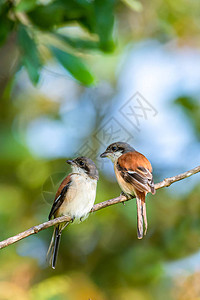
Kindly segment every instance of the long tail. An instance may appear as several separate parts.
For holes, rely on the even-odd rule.
[[[146,235],[148,226],[147,218],[146,207],[146,203],[144,202],[142,202],[143,212],[142,210],[143,214],[144,226],[145,228],[144,235]]]
[[[59,230],[59,226],[57,226],[55,230],[55,239],[53,249],[53,251],[51,263],[52,268],[55,269],[56,264],[57,260],[59,247],[61,238],[61,231]]]
[[[137,208],[137,233],[138,239],[142,239],[143,237],[143,214],[142,209],[143,211],[142,202],[140,198],[136,198]]]
[[[143,192],[143,195],[137,195],[136,199],[137,209],[137,233],[138,239],[142,239],[143,237],[143,231],[144,231],[144,235],[146,235],[148,225],[147,221],[146,206],[145,199],[145,195]],[[145,232],[144,229],[145,227]]]
[[[47,257],[49,257],[49,263],[53,269],[55,269],[58,255],[59,248],[61,237],[62,230],[70,223],[68,221],[64,226],[59,225],[55,226],[54,230],[50,244],[47,254]]]

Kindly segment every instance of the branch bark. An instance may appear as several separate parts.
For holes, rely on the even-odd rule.
[[[5,240],[0,242],[0,249],[4,248],[21,240],[31,235],[36,234],[41,231],[62,222],[70,221],[72,219],[71,218],[67,216],[64,216],[57,218],[40,224],[32,227],[29,229]],[[200,172],[200,166],[198,166],[188,171],[178,175],[168,178],[167,178],[160,182],[156,184],[155,185],[155,189],[157,190],[164,187],[168,187],[172,184],[176,182],[189,177],[199,172]],[[90,212],[90,213],[95,212],[103,208],[119,203],[123,203],[123,202],[131,200],[126,197],[126,196],[121,194],[120,196],[100,203],[95,204]]]

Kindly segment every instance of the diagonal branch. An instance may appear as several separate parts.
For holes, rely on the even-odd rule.
[[[62,222],[70,221],[72,219],[71,218],[67,216],[63,216],[43,223],[32,227],[29,229],[16,235],[5,240],[0,242],[0,249],[4,248],[21,240],[29,236],[37,233],[43,230]],[[176,182],[189,177],[199,172],[200,172],[200,166],[198,166],[188,171],[178,175],[168,178],[167,178],[160,182],[154,185],[156,190],[165,187],[167,187]],[[127,199],[127,197],[126,196],[121,194],[120,196],[94,205],[91,211],[91,213],[97,211],[101,209],[115,204],[120,203],[131,200],[132,199]]]

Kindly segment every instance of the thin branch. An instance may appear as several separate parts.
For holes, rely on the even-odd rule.
[[[4,248],[21,240],[31,235],[36,234],[41,231],[62,222],[70,221],[72,219],[71,218],[67,216],[64,216],[57,218],[32,227],[29,229],[16,235],[5,240],[0,242],[0,249]],[[178,175],[168,178],[164,179],[164,180],[156,184],[155,185],[155,189],[157,190],[164,187],[167,187],[176,182],[189,177],[199,172],[200,172],[200,166],[198,166],[188,171]],[[106,207],[119,203],[123,203],[123,202],[131,200],[132,199],[127,199],[127,197],[126,196],[121,194],[120,196],[94,205],[90,212],[94,212]]]

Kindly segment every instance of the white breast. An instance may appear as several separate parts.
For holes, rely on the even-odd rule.
[[[59,209],[59,215],[68,215],[73,218],[79,218],[77,219],[84,218],[88,214],[93,206],[95,201],[96,193],[97,180],[93,179],[92,179],[88,176],[80,175],[76,174],[72,174],[72,183],[69,188],[66,195],[66,199]]]

